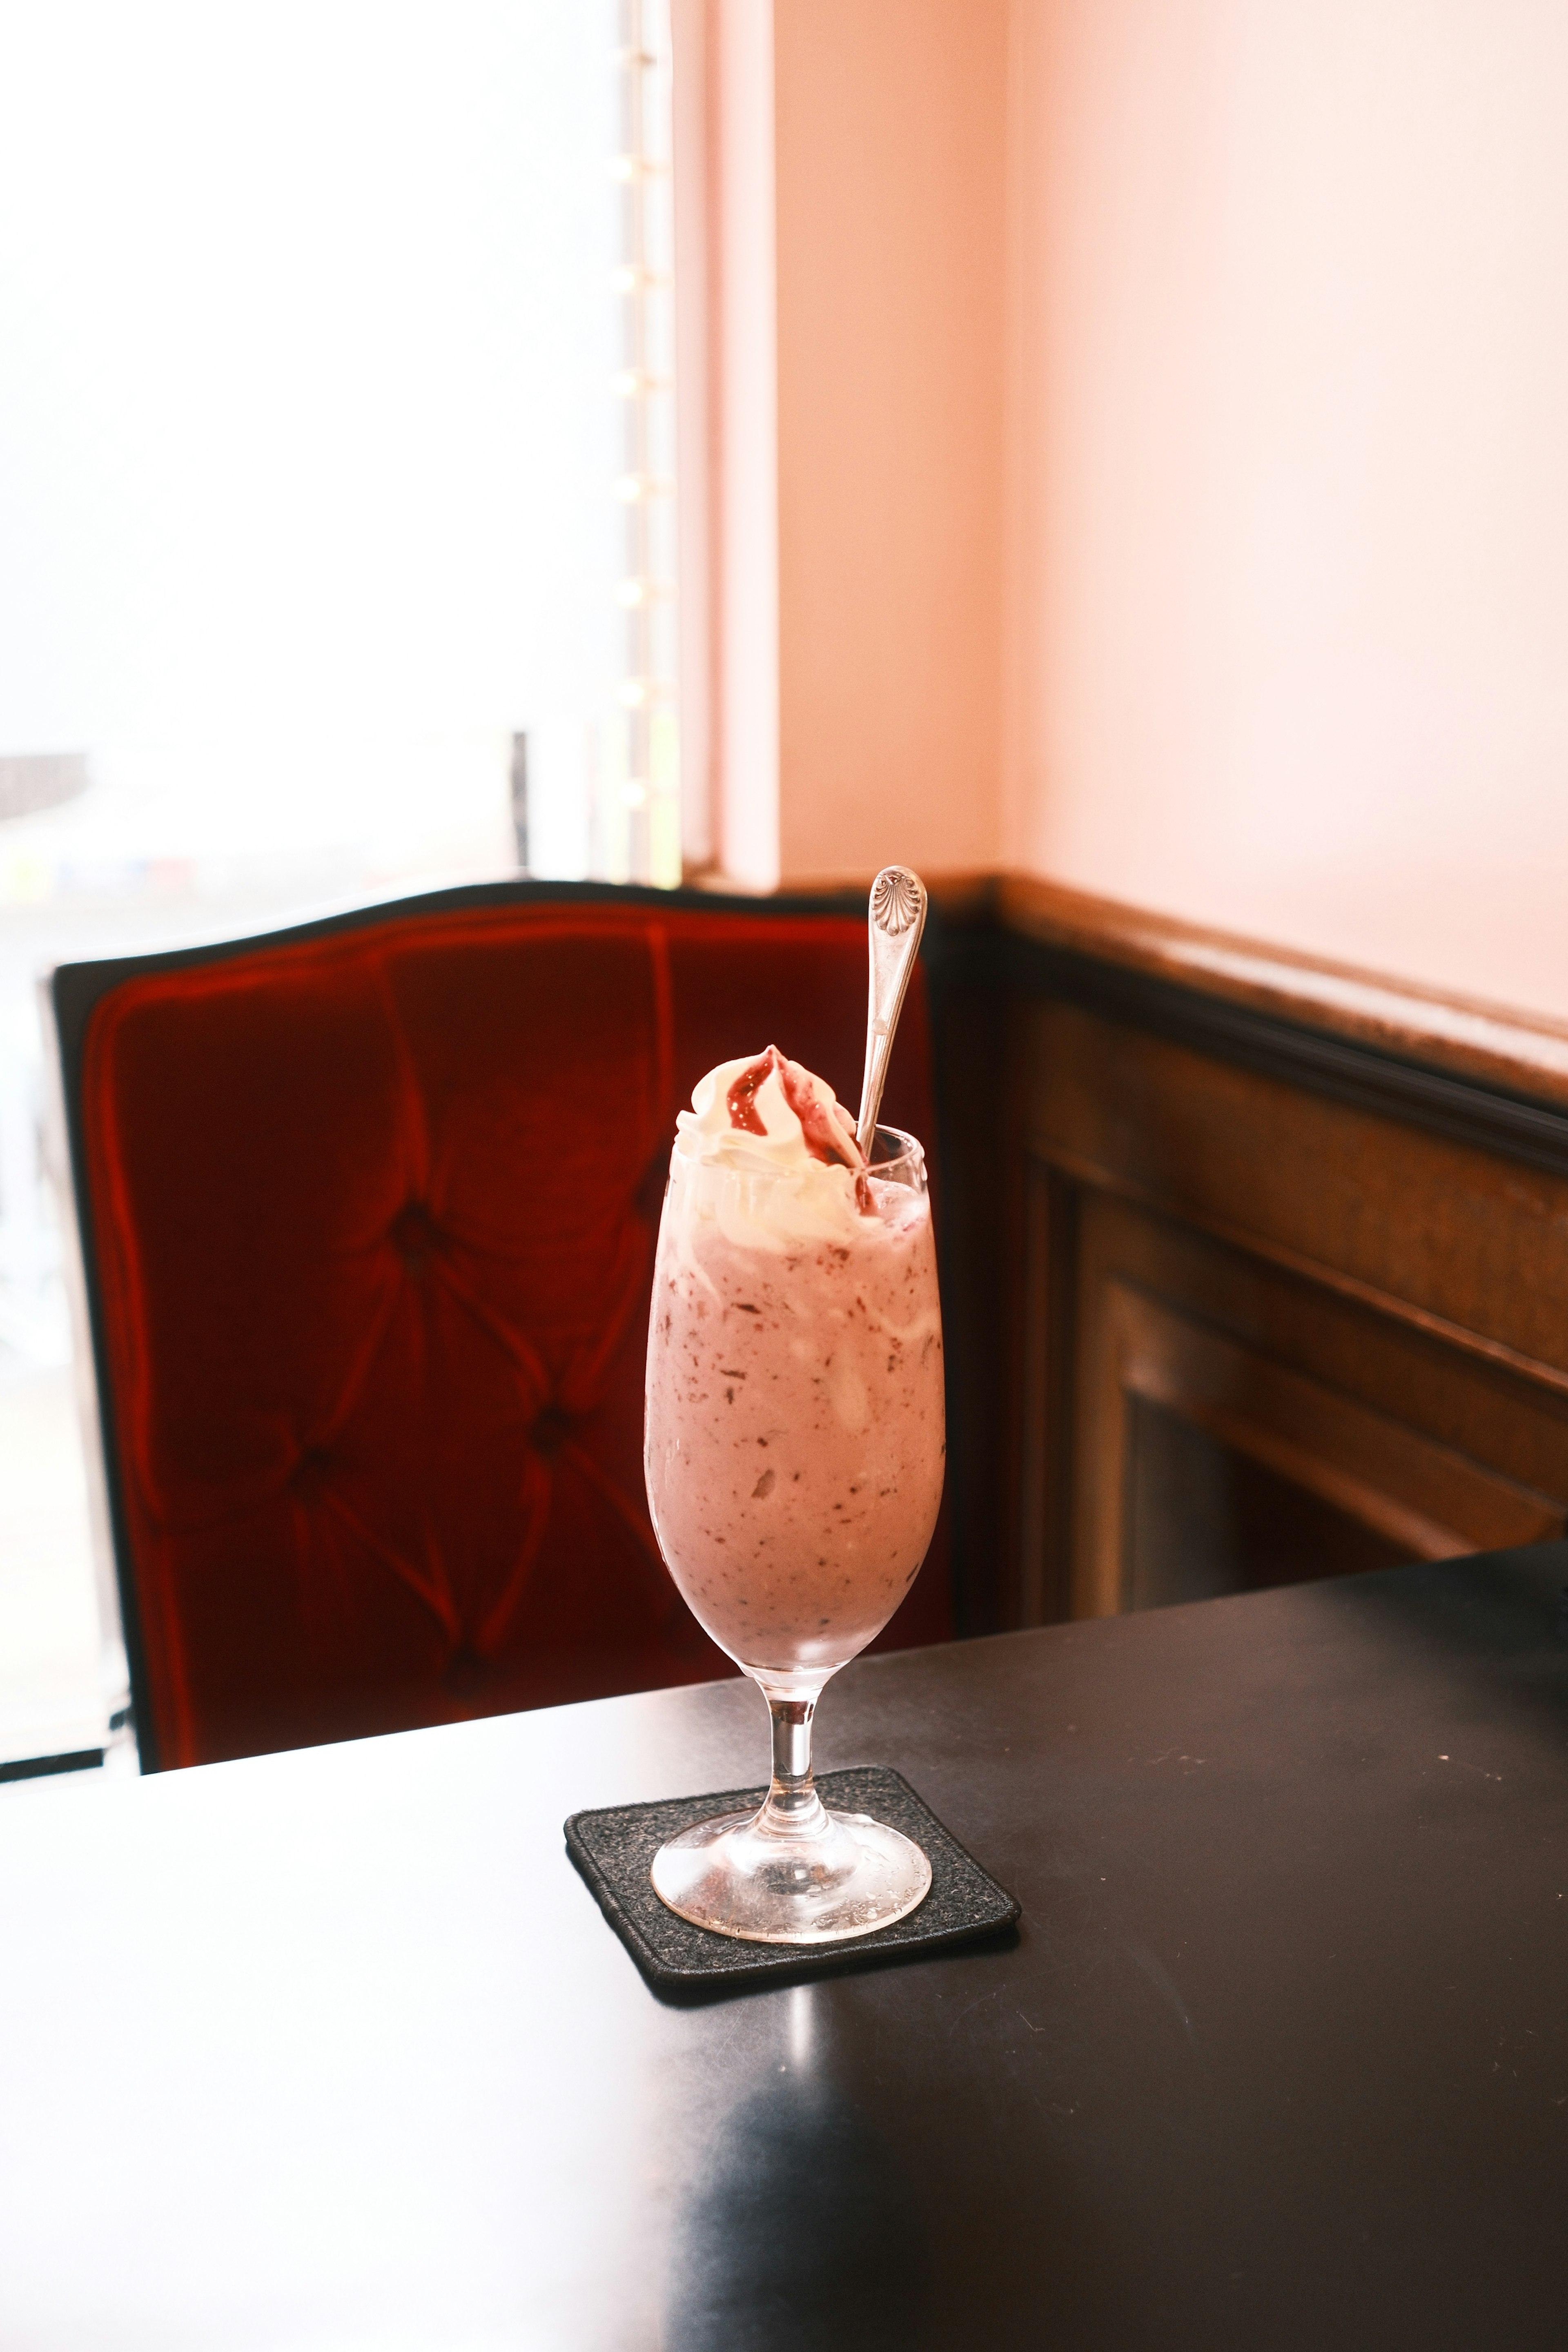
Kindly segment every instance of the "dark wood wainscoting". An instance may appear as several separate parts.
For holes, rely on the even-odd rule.
[[[1537,1540],[1568,1528],[1568,1034],[1283,958],[1246,948],[1249,1002],[1185,953],[1160,969],[1152,920],[1055,892],[1003,887],[985,944],[972,928],[962,1009],[968,1161],[955,1174],[970,1280],[994,1307],[989,1356],[982,1329],[956,1332],[963,1455],[990,1461],[1005,1510],[989,1530],[963,1510],[971,1623],[1034,1623]],[[988,1543],[1002,1574],[989,1594],[973,1571]],[[1233,977],[1244,945],[1217,942],[1215,966]],[[1004,1108],[987,1130],[981,1088]]]

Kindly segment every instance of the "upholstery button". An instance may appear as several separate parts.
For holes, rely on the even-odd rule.
[[[313,1499],[322,1494],[327,1486],[331,1458],[324,1448],[307,1446],[301,1452],[293,1474],[292,1484],[296,1492],[307,1499]]]
[[[537,1451],[548,1456],[555,1454],[570,1433],[572,1425],[571,1418],[555,1406],[549,1406],[537,1416],[529,1433],[531,1441]]]
[[[441,1676],[443,1687],[458,1703],[481,1703],[488,1689],[492,1687],[496,1679],[495,1668],[468,1646],[462,1646],[455,1651]]]
[[[632,1198],[633,1212],[649,1227],[657,1229],[660,1219],[665,1194],[668,1188],[669,1167],[669,1151],[668,1146],[661,1143],[646,1168]]]
[[[438,1231],[423,1203],[414,1202],[405,1204],[389,1229],[389,1241],[410,1274],[416,1276],[422,1273],[428,1260],[438,1253],[440,1238]]]

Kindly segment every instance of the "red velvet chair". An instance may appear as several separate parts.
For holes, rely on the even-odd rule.
[[[641,1394],[653,1246],[675,1115],[708,1066],[774,1040],[856,1101],[862,1057],[866,929],[858,915],[654,893],[521,884],[442,894],[230,946],[59,969],[53,982],[134,1715],[146,1769],[731,1673],[689,1617],[658,1559],[641,1476]],[[903,1019],[884,1116],[932,1138],[927,1002],[919,974]],[[944,1530],[885,1643],[946,1638],[953,1629]]]

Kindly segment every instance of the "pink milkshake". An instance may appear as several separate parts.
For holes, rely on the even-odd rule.
[[[920,1145],[883,1129],[896,1158],[867,1169],[855,1144],[853,1124],[825,1083],[773,1050],[723,1065],[702,1079],[679,1119],[656,1265],[647,1385],[646,1474],[656,1531],[671,1574],[700,1622],[736,1662],[769,1679],[822,1678],[858,1653],[886,1622],[917,1574],[934,1528],[943,1480],[943,1363],[934,1246]]]
[[[666,1563],[700,1622],[755,1681],[769,1706],[773,1780],[763,1806],[692,1821],[674,1831],[651,1859],[650,1886],[670,1911],[706,1931],[763,1943],[814,1945],[868,1935],[914,1911],[931,1886],[931,1863],[915,1842],[883,1821],[824,1806],[811,1774],[812,1718],[825,1685],[886,1622],[917,1572],[934,1528],[943,1480],[944,1423],[940,1300],[921,1144],[875,1122],[896,1024],[921,937],[927,897],[918,875],[892,866],[879,874],[869,898],[866,1080],[858,1129],[825,1083],[776,1051],[724,1064],[701,1079],[678,1125],[656,1260],[646,1391],[645,1470],[654,1522]]]

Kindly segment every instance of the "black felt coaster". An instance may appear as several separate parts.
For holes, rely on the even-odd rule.
[[[1019,1918],[1019,1906],[949,1833],[899,1772],[887,1766],[835,1770],[818,1777],[816,1786],[825,1801],[839,1810],[869,1814],[921,1844],[931,1864],[932,1885],[921,1904],[902,1920],[862,1937],[823,1947],[778,1946],[742,1941],[695,1927],[665,1907],[653,1890],[648,1874],[655,1853],[669,1837],[695,1822],[761,1805],[765,1787],[580,1812],[564,1823],[568,1852],[611,1925],[655,1990],[669,1996],[700,1997],[940,1951],[1009,1930]]]

